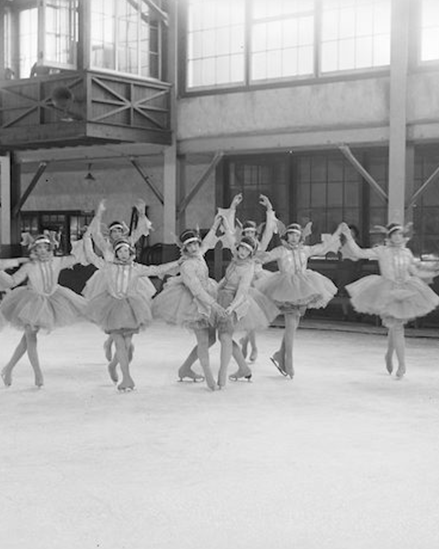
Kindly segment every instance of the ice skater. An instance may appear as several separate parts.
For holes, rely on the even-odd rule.
[[[267,211],[265,227],[261,235],[261,229],[254,220],[245,220],[240,229],[232,231],[232,250],[241,237],[247,237],[251,239],[255,239],[258,243],[258,252],[266,251],[278,222],[275,217],[270,200],[265,195],[261,194],[259,198],[259,203],[265,206]],[[256,362],[258,355],[258,351],[256,339],[256,332],[250,329],[240,340],[241,350],[245,360],[248,355],[248,349],[250,345],[249,362]],[[243,201],[243,196],[240,192],[233,200],[229,210],[222,210],[221,213],[231,229],[235,227],[236,208]],[[260,262],[256,261],[254,265],[254,278],[252,282],[253,285],[264,278],[271,276],[271,272],[264,269]]]
[[[118,221],[112,221],[107,227],[101,222],[106,209],[106,199],[102,199],[98,205],[95,216],[91,222],[88,231],[92,238],[97,255],[101,255],[105,260],[111,262],[114,258],[113,244],[121,238],[126,238],[133,248],[141,237],[149,235],[152,228],[152,224],[145,214],[145,202],[140,198],[135,205],[138,217],[137,224],[131,234],[128,227],[124,222]],[[113,339],[110,335],[103,344],[106,359],[109,361],[109,368],[115,368],[117,364],[117,358],[112,352]],[[94,287],[96,283],[99,287],[99,279],[102,273],[96,272],[88,280],[83,293],[86,298],[95,293]],[[140,284],[144,286],[143,291],[147,293],[152,297],[156,291],[155,287],[149,279],[145,278],[140,281]],[[78,253],[80,252],[82,243],[78,243]],[[130,349],[130,355],[132,355],[134,349]]]
[[[216,232],[221,223],[221,217],[217,215],[212,227],[206,237],[202,240],[197,229],[187,229],[181,233],[179,240],[181,255],[180,276],[169,279],[160,293],[153,299],[153,315],[169,323],[185,327],[193,331],[197,341],[197,345],[192,351],[179,371],[180,380],[187,376],[195,381],[205,381],[209,389],[213,391],[218,388],[210,367],[209,347],[215,342],[215,322],[217,317],[225,317],[226,313],[223,307],[216,302],[218,283],[209,277],[208,267],[204,258],[205,251],[214,246],[217,238]],[[200,379],[191,368],[197,357],[200,362],[204,374]]]
[[[292,379],[294,375],[293,356],[293,345],[297,329],[301,318],[308,308],[324,308],[337,292],[337,288],[330,279],[306,267],[310,256],[322,255],[339,247],[341,227],[340,225],[328,241],[311,246],[305,245],[304,240],[311,232],[311,222],[303,229],[299,223],[292,223],[285,228],[282,245],[268,252],[258,254],[262,264],[277,260],[279,271],[257,284],[257,288],[268,297],[277,305],[284,316],[285,322],[284,334],[280,348],[270,358],[281,374]]]
[[[220,389],[224,387],[226,383],[228,367],[232,356],[234,343],[236,348],[234,356],[238,358],[238,370],[228,378],[234,381],[241,379],[251,380],[252,372],[246,363],[239,348],[233,340],[234,334],[244,331],[246,333],[253,332],[267,328],[272,321],[278,316],[279,311],[273,302],[252,286],[255,272],[255,265],[254,256],[258,248],[258,240],[248,237],[243,237],[236,243],[232,259],[226,270],[224,278],[219,282],[218,297],[218,303],[225,309],[227,317],[217,318],[217,325],[218,337],[221,343],[220,364],[217,384]]]
[[[121,238],[113,243],[113,259],[109,260],[99,257],[94,253],[92,245],[91,232],[87,231],[84,236],[84,247],[87,260],[98,268],[102,276],[96,278],[93,293],[89,295],[89,299],[86,310],[87,317],[99,326],[105,333],[110,335],[115,344],[117,360],[110,362],[108,369],[112,381],[116,384],[119,391],[130,391],[134,389],[135,385],[130,372],[130,363],[133,357],[133,350],[132,341],[133,335],[146,328],[152,320],[151,305],[151,296],[143,291],[141,280],[149,276],[161,276],[178,268],[179,262],[177,261],[158,266],[146,266],[135,262],[135,249],[127,238]],[[116,367],[119,363],[122,373],[122,378],[119,383]]]
[[[59,285],[58,281],[60,270],[71,267],[80,260],[74,255],[59,257],[53,255],[54,243],[47,235],[39,235],[29,245],[30,261],[23,264],[15,274],[1,273],[1,281],[2,287],[14,288],[4,298],[0,306],[0,311],[8,323],[15,327],[25,331],[11,358],[1,372],[1,376],[6,387],[12,385],[12,370],[26,352],[34,372],[35,385],[40,388],[45,384],[37,350],[37,335],[40,330],[49,332],[58,327],[69,325],[84,318],[86,304],[85,299],[69,289]],[[27,280],[27,286],[15,287]]]
[[[348,227],[344,224],[342,229],[350,252],[363,259],[374,259],[378,261],[380,274],[367,276],[345,287],[351,297],[351,303],[356,311],[380,316],[383,324],[388,329],[387,348],[385,356],[385,364],[387,372],[391,375],[394,369],[393,358],[395,353],[398,363],[398,367],[396,371],[396,379],[402,379],[406,372],[404,325],[409,321],[426,315],[439,305],[439,297],[422,278],[430,279],[438,274],[437,263],[430,265],[416,261],[412,253],[406,246],[407,239],[406,234],[409,228],[396,223],[392,223],[380,229],[386,236],[385,244],[370,248],[360,248],[355,241]]]

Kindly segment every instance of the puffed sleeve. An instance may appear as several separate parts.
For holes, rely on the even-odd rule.
[[[167,274],[177,274],[180,268],[180,261],[174,261],[158,265],[150,265],[148,266],[144,265],[140,265],[141,269],[141,276],[153,276],[162,277]]]
[[[187,287],[195,298],[199,299],[200,301],[209,306],[213,304],[215,300],[203,287],[200,282],[198,275],[196,271],[196,266],[191,262],[184,262],[181,268],[181,274],[183,282]]]
[[[24,281],[28,276],[28,272],[30,263],[26,263],[19,268],[14,274],[10,275],[4,271],[0,271],[0,288],[1,290],[12,288],[18,285]]]
[[[102,258],[97,256],[94,251],[93,248],[91,236],[89,232],[86,232],[83,238],[84,254],[87,261],[95,266],[100,269],[105,265],[105,260]]]

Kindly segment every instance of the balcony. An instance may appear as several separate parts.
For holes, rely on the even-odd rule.
[[[26,79],[0,81],[0,153],[8,151],[66,146],[92,145],[113,143],[150,143],[167,145],[171,143],[170,114],[170,86],[166,83],[89,71],[68,71]]]

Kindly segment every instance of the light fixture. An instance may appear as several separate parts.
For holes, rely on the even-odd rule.
[[[89,181],[97,181],[91,172],[92,163],[91,165],[91,162],[88,166],[88,172],[86,176],[85,175],[84,180]]]

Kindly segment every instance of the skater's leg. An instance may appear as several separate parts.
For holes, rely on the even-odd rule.
[[[393,371],[393,354],[395,350],[394,337],[394,328],[393,326],[388,329],[387,346],[387,350],[385,356],[386,369],[390,375]]]
[[[192,369],[193,364],[198,360],[198,349],[196,345],[191,351],[186,359],[179,369],[178,374],[179,379],[181,382],[185,378],[191,379],[195,382],[200,381],[204,381],[204,376],[198,374],[194,371]],[[210,348],[216,341],[215,329],[209,329],[209,337],[208,344]]]
[[[406,372],[405,357],[405,341],[404,326],[402,322],[398,322],[394,330],[394,342],[395,350],[398,361],[398,368],[396,374],[396,378],[401,379]]]
[[[250,380],[252,376],[252,372],[248,365],[238,344],[232,339],[232,354],[234,358],[238,365],[238,370],[228,378],[235,381],[238,379],[243,378]]]
[[[218,377],[218,386],[221,388],[225,386],[226,382],[228,365],[229,365],[232,355],[233,349],[233,345],[232,334],[225,332],[219,333],[219,339],[221,344],[220,359],[220,367]]]
[[[285,370],[287,374],[292,379],[294,375],[293,360],[293,344],[297,328],[299,323],[300,317],[298,313],[289,313],[285,315]]]
[[[118,361],[120,365],[122,373],[122,380],[117,387],[121,391],[134,389],[135,384],[130,374],[129,365],[129,356],[124,335],[118,333],[114,333],[113,338],[116,348],[116,352]]]
[[[43,375],[40,366],[39,359],[37,351],[37,334],[38,330],[33,329],[29,327],[26,327],[25,332],[27,349],[27,353],[32,367],[34,371],[35,381],[35,385],[38,387],[42,387],[44,383]]]
[[[249,333],[246,333],[240,340],[239,342],[241,346],[241,351],[244,358],[245,359],[246,359],[248,352],[249,337]]]
[[[256,360],[258,356],[258,351],[256,341],[256,334],[254,330],[253,330],[248,333],[248,338],[250,343],[251,349],[249,361],[252,362],[256,361]]]
[[[109,335],[105,342],[103,346],[106,359],[109,362],[111,362],[113,358],[112,353],[112,351],[113,339],[111,335]]]
[[[27,348],[26,336],[24,333],[11,358],[1,372],[1,376],[5,385],[5,386],[9,387],[12,382],[12,371],[15,366],[21,358],[26,352]]]
[[[210,334],[208,329],[196,329],[195,333],[197,340],[197,350],[198,358],[202,367],[204,374],[205,380],[207,385],[211,390],[215,390],[217,386],[211,371],[210,364],[209,350],[210,342]]]

